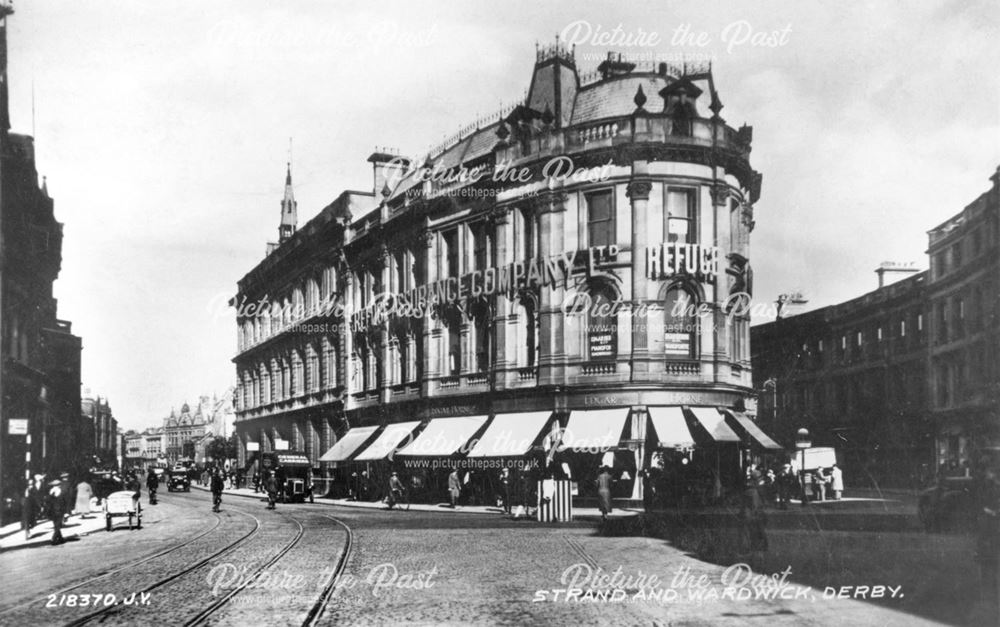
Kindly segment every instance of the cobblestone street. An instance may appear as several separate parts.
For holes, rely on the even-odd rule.
[[[876,604],[857,600],[824,598],[824,585],[890,584],[856,571],[840,582],[807,582],[786,574],[781,586],[768,585],[748,570],[703,562],[656,538],[600,536],[597,523],[545,524],[483,514],[361,509],[315,504],[281,505],[272,513],[259,498],[227,496],[218,517],[210,512],[209,494],[198,492],[165,495],[157,507],[149,507],[142,531],[95,532],[65,546],[26,548],[0,553],[0,566],[8,574],[0,610],[0,624],[84,624],[95,608],[58,600],[64,595],[117,595],[118,600],[148,590],[148,602],[115,610],[99,617],[102,624],[249,624],[265,614],[275,625],[326,624],[610,624],[633,625],[802,624],[913,625],[930,622],[901,610],[903,596]],[[781,580],[782,549],[795,546],[794,531],[773,533],[775,547],[767,567]],[[329,602],[317,615],[314,610],[325,589],[333,582]],[[350,548],[342,574],[336,568],[349,542]]]

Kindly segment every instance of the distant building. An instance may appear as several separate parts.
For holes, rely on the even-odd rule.
[[[84,396],[81,400],[81,414],[88,437],[85,445],[90,453],[100,459],[103,466],[115,465],[118,452],[117,436],[118,432],[118,423],[106,398],[91,395],[90,390],[85,390]]]
[[[794,442],[797,429],[808,428],[814,445],[837,447],[846,468],[857,475],[868,472],[880,482],[905,485],[933,462],[933,432],[926,404],[926,272],[922,272],[844,303],[785,318],[750,328],[755,387],[759,394],[757,409],[758,422],[782,441]]]
[[[6,16],[13,11],[6,3],[0,6],[0,252],[0,402],[0,496],[17,500],[27,473],[72,470],[85,462],[80,456],[80,338],[72,334],[70,323],[59,319],[52,287],[61,270],[63,233],[62,224],[56,220],[45,182],[39,185],[33,137],[10,132],[8,104]]]
[[[903,485],[926,480],[936,472],[964,472],[965,466],[974,467],[982,451],[1000,445],[1000,225],[1000,168],[988,190],[959,213],[928,232],[930,271],[913,274],[913,267],[887,263],[878,268],[880,288],[853,300],[751,328],[754,384],[759,394],[758,419],[790,442],[799,427],[809,428],[815,445],[836,446],[854,472],[870,474],[878,483]],[[884,278],[887,273],[910,275],[890,285]]]
[[[1000,446],[1000,287],[1000,167],[991,178],[993,186],[957,214],[928,232],[930,268],[927,289],[929,333],[927,383],[931,411],[937,430],[936,461],[939,466],[951,467],[976,464],[979,450],[992,446]]]
[[[193,409],[188,403],[184,403],[179,414],[172,410],[170,416],[164,419],[163,428],[165,443],[164,454],[168,462],[172,464],[183,460],[204,463],[204,445],[199,456],[197,444],[207,436],[217,436],[226,437],[227,431],[231,434],[233,421],[232,392],[228,391],[220,397],[201,396],[197,405]]]

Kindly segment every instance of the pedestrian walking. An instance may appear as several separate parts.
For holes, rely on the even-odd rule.
[[[61,532],[63,524],[63,519],[66,512],[64,485],[60,479],[55,479],[49,483],[49,491],[46,500],[46,512],[53,525],[53,533],[51,541],[52,545],[58,545],[65,542]]]
[[[596,480],[598,499],[598,504],[602,517],[602,521],[605,521],[608,514],[612,512],[611,490],[613,479],[609,467],[605,465],[601,467],[600,472]]]
[[[219,512],[222,500],[222,495],[225,485],[224,479],[221,470],[217,468],[212,476],[210,483],[210,487],[213,498],[213,512]]]
[[[40,489],[43,484],[44,475],[35,475],[34,479],[29,479],[22,496],[21,504],[22,528],[25,533],[25,539],[29,540],[31,530],[36,523],[42,505]]]
[[[818,501],[826,501],[826,491],[829,481],[829,477],[824,468],[819,468],[815,476],[815,482],[817,498]]]
[[[389,509],[392,509],[396,503],[404,498],[405,489],[396,472],[392,472],[390,477],[388,486],[389,488],[387,501]],[[409,506],[408,499],[407,500],[407,507]]]
[[[835,463],[831,469],[830,475],[831,483],[831,489],[834,500],[841,500],[842,494],[844,489],[843,474],[841,469]]]
[[[764,554],[768,548],[768,543],[766,535],[766,514],[760,492],[761,484],[761,478],[758,472],[754,471],[743,494],[740,514],[743,539],[743,543],[750,555],[750,567],[757,570],[762,569]]]
[[[157,505],[157,492],[159,484],[159,480],[153,468],[149,468],[147,473],[146,482],[147,489],[149,493],[149,505]]]
[[[264,488],[267,494],[268,500],[268,504],[267,509],[274,510],[277,497],[277,489],[278,491],[277,481],[273,470],[271,471],[266,471],[266,474],[264,478]]]
[[[456,506],[461,493],[461,483],[457,468],[454,468],[448,477],[448,489],[450,500],[450,507],[454,509]]]
[[[512,480],[510,474],[509,469],[505,467],[501,470],[500,479],[501,497],[503,501],[503,510],[507,515],[511,514],[511,494]]]
[[[90,484],[85,480],[81,480],[76,487],[76,498],[74,510],[76,514],[78,514],[83,518],[89,518],[90,510],[90,503],[93,496],[93,490]]]
[[[794,489],[796,479],[792,470],[791,464],[785,463],[782,467],[777,477],[778,505],[780,509],[787,510],[790,499]]]

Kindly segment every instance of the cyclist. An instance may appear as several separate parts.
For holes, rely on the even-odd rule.
[[[222,495],[225,484],[220,468],[216,467],[212,475],[210,482],[210,486],[213,497],[213,512],[219,512],[222,499]]]

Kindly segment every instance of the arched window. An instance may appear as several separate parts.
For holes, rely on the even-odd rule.
[[[273,400],[273,395],[269,393],[268,383],[269,379],[268,372],[265,364],[260,364],[259,371],[260,383],[261,387],[260,392],[260,404],[267,404]]]
[[[588,359],[592,361],[613,360],[617,357],[618,337],[618,312],[620,308],[620,303],[614,291],[608,285],[593,285],[589,292],[587,315],[587,348]]]
[[[315,279],[311,279],[307,282],[306,289],[306,312],[310,315],[315,313],[319,307],[320,303],[320,292],[318,283]]]
[[[295,397],[303,394],[303,361],[300,351],[292,351],[291,362],[290,396]]]
[[[269,335],[273,335],[279,332],[283,322],[283,313],[282,306],[280,301],[276,301],[272,305],[270,320],[271,323]]]
[[[696,357],[698,321],[697,317],[698,305],[697,298],[681,286],[674,286],[667,290],[664,300],[664,351],[667,356],[686,357]]]
[[[323,386],[327,389],[331,389],[337,385],[337,377],[336,373],[337,363],[334,341],[329,338],[323,338]]]
[[[301,289],[298,288],[294,290],[292,297],[292,303],[291,320],[298,320],[304,318],[305,308],[303,293]]]

